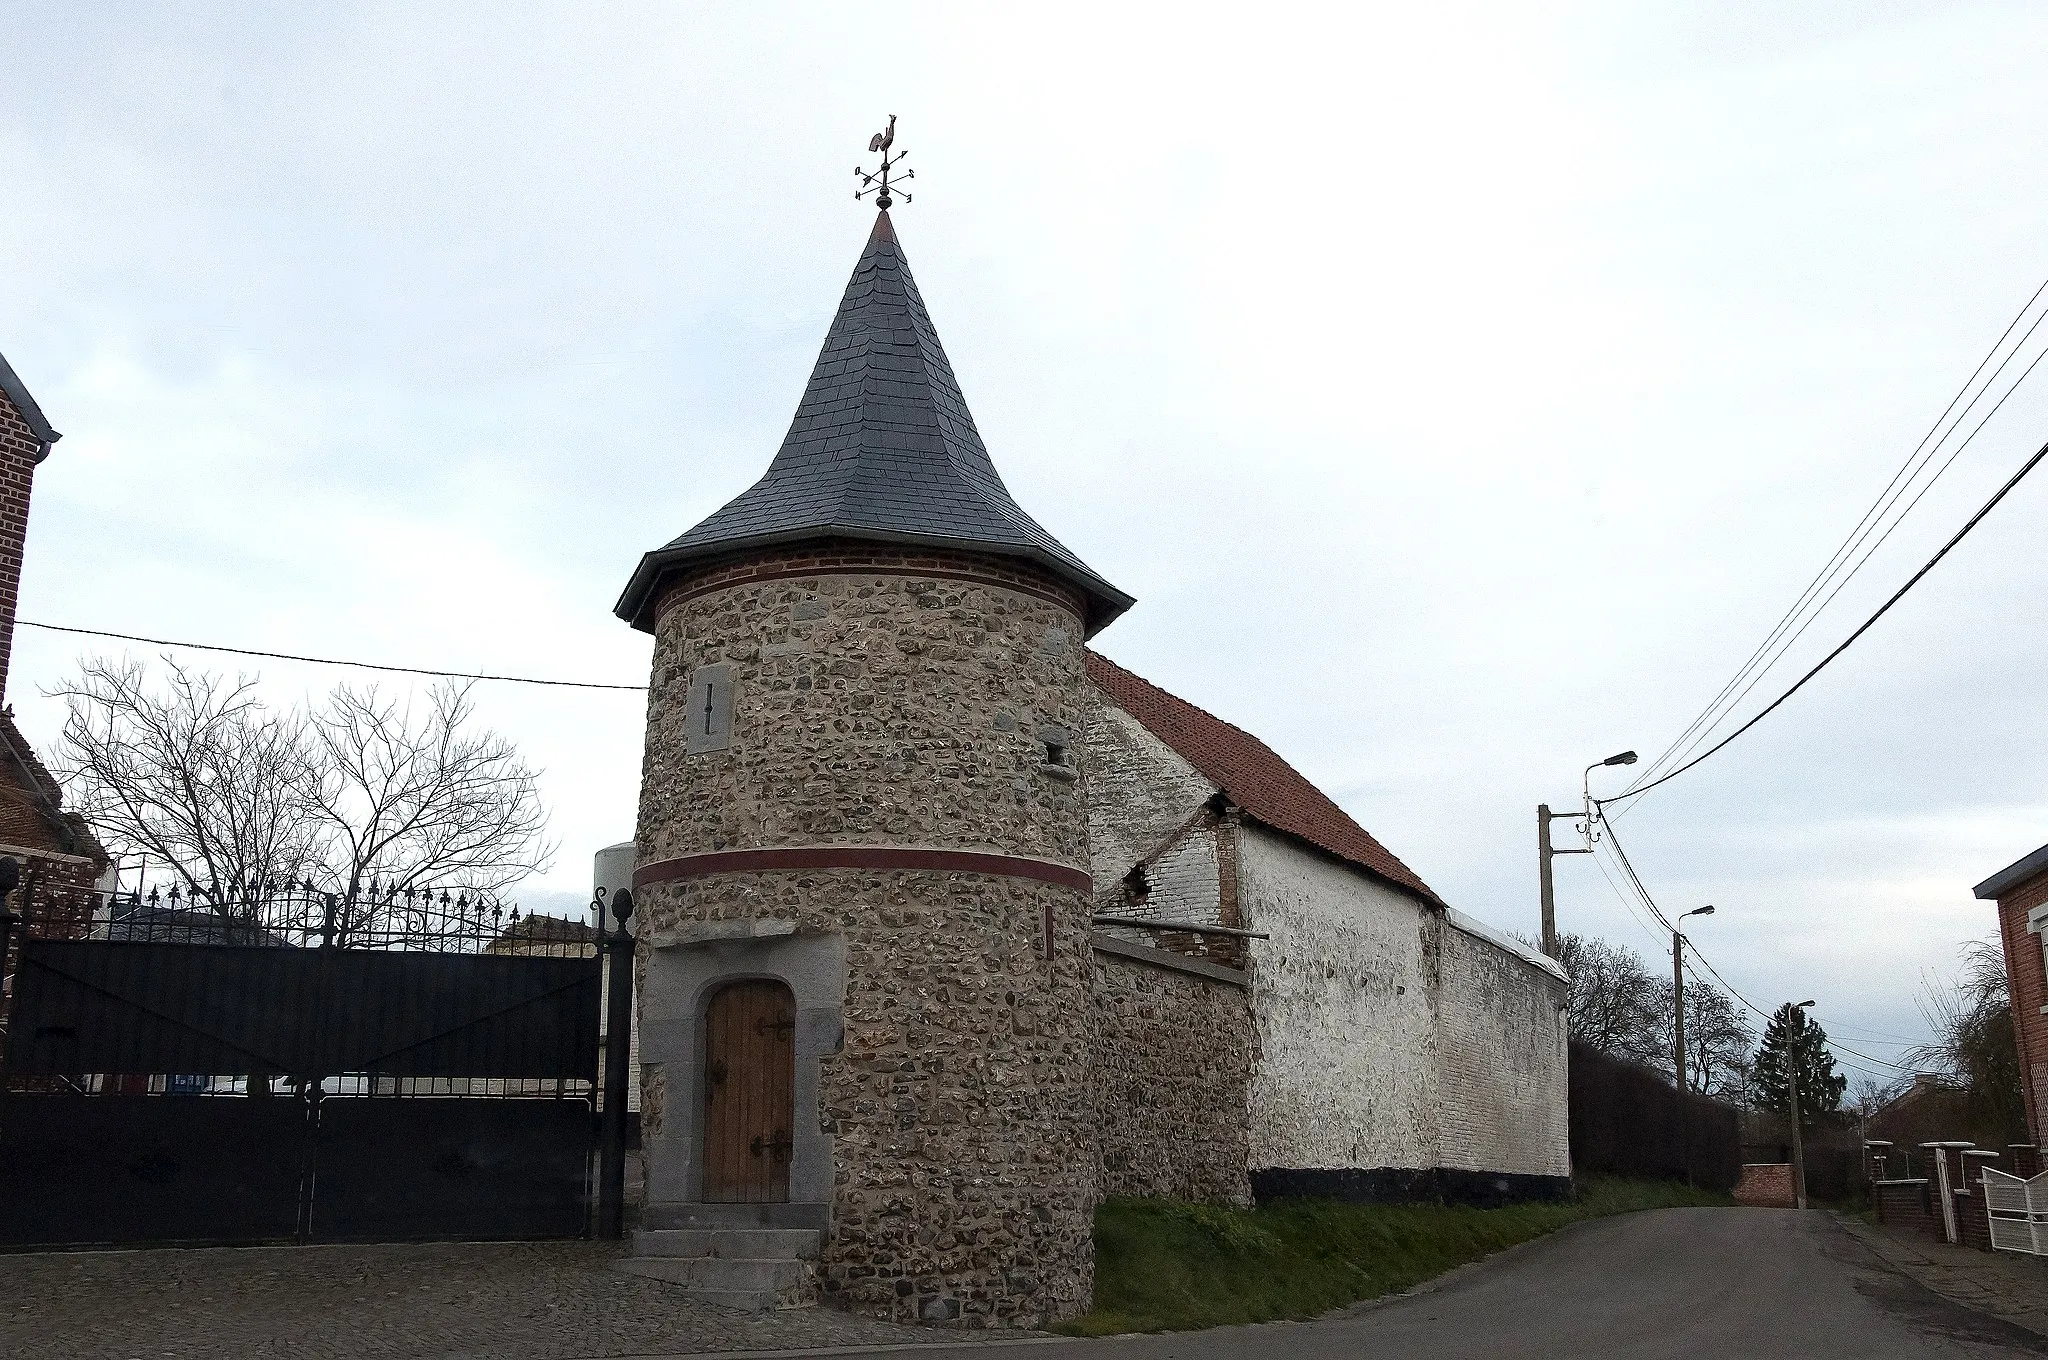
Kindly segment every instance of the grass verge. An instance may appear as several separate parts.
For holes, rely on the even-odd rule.
[[[1077,1336],[1188,1329],[1314,1316],[1356,1302],[1409,1288],[1459,1265],[1584,1219],[1661,1207],[1729,1204],[1728,1196],[1672,1183],[1586,1178],[1573,1201],[1481,1209],[1425,1205],[1361,1205],[1294,1199],[1246,1211],[1163,1200],[1111,1198],[1096,1213],[1096,1310],[1055,1329]]]

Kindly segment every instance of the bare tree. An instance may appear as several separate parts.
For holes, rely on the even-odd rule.
[[[229,915],[249,902],[248,884],[301,882],[365,905],[341,927],[364,925],[373,903],[414,888],[455,888],[486,897],[545,867],[552,855],[535,772],[505,737],[476,727],[467,685],[438,685],[419,704],[341,685],[313,711],[274,712],[257,698],[254,680],[190,672],[167,658],[165,684],[152,690],[141,663],[85,659],[78,678],[51,692],[66,699],[69,710],[56,755],[59,772],[75,805],[118,853],[161,865],[193,898]]]
[[[1688,1085],[1692,1092],[1738,1103],[1745,1100],[1755,1038],[1742,1014],[1724,991],[1695,978],[1685,988],[1685,1032]],[[1671,992],[1667,984],[1663,989],[1664,1032],[1670,1032]]]
[[[310,794],[315,783],[302,716],[271,713],[254,695],[255,680],[191,672],[165,657],[166,679],[161,689],[150,689],[142,663],[83,660],[78,677],[51,692],[68,701],[56,759],[70,802],[107,842],[163,866],[195,900],[222,908],[239,884],[297,879],[318,859],[321,839]]]
[[[351,893],[375,879],[386,892],[451,879],[490,894],[545,867],[555,848],[545,840],[546,816],[538,797],[537,776],[508,740],[494,732],[468,730],[474,711],[468,683],[435,685],[422,708],[384,696],[375,688],[338,687],[311,721],[320,779],[315,800],[327,850],[325,867]]]
[[[2014,1140],[2025,1135],[2025,1108],[2004,956],[2000,947],[1984,939],[1961,945],[1959,972],[1950,980],[1929,973],[1917,1005],[1936,1036],[1933,1042],[1908,1051],[1904,1063],[1946,1078],[1965,1091],[1968,1111],[1975,1127]]]
[[[1597,939],[1568,933],[1559,939],[1559,961],[1570,978],[1569,1021],[1571,1037],[1604,1052],[1654,1066],[1665,1066],[1669,1059],[1669,986],[1653,976],[1638,953]]]

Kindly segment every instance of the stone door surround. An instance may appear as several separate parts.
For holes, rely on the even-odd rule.
[[[832,1146],[820,1123],[820,1060],[837,1052],[843,1043],[843,1007],[846,983],[846,947],[838,933],[757,935],[734,938],[702,938],[683,933],[653,940],[641,989],[641,1065],[661,1067],[664,1089],[663,1119],[647,1147],[647,1205],[701,1203],[703,1188],[703,1125],[705,1106],[705,1019],[712,996],[728,982],[769,978],[789,987],[795,1002],[794,1120],[791,1132],[789,1202],[819,1206],[821,1228],[833,1186]]]

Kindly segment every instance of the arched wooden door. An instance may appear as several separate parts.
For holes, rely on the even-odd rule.
[[[793,1128],[794,1046],[795,1006],[789,987],[774,980],[750,980],[727,985],[712,997],[706,1019],[703,1200],[707,1202],[784,1202],[788,1201]]]

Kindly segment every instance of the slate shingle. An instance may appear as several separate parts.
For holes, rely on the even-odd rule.
[[[1090,635],[1128,608],[1133,600],[1099,576],[1020,508],[1005,487],[979,435],[885,213],[881,213],[856,267],[782,447],[757,484],[663,548],[644,555],[614,611],[624,620],[651,631],[648,613],[661,578],[682,565],[749,547],[813,537],[844,537],[952,546],[1032,560],[1078,588],[1088,601]]]

